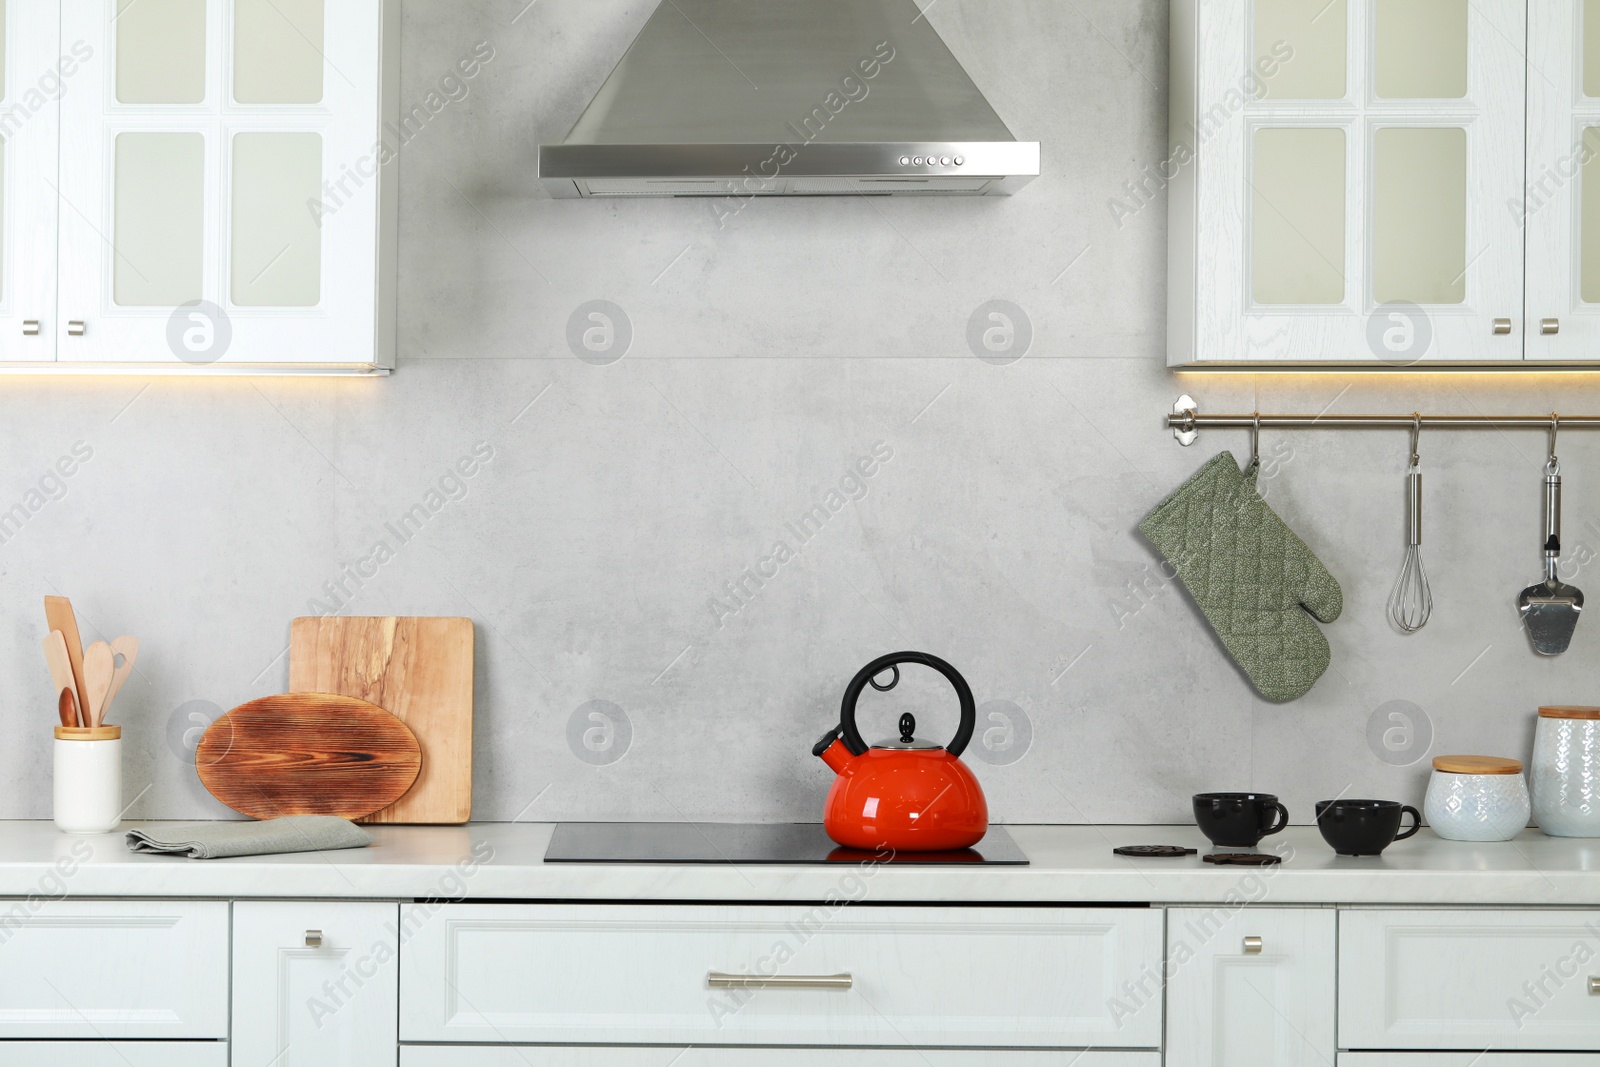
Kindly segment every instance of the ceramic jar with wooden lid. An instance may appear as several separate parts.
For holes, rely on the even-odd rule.
[[[1600,707],[1540,707],[1536,733],[1532,770],[1533,810],[1537,824],[1547,835],[1563,837],[1600,837]]]
[[[1484,842],[1510,840],[1527,826],[1531,812],[1530,799],[1521,761],[1506,758],[1475,756],[1442,756],[1435,758],[1424,806],[1427,821],[1437,835],[1450,840]]]
[[[63,832],[74,834],[96,834],[109,832],[118,826],[122,814],[121,727],[103,725],[95,727],[54,727],[54,754],[53,809],[55,826]]]

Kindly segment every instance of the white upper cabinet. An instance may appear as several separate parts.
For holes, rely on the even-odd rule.
[[[59,103],[59,138],[53,115],[26,164],[59,193],[58,267],[50,273],[52,305],[38,357],[66,364],[134,364],[230,368],[262,366],[360,370],[393,367],[395,147],[383,128],[396,101],[398,2],[380,0],[7,0],[12,8],[51,9],[58,26],[40,50],[53,62],[57,49],[76,66]],[[51,161],[45,133],[60,147]],[[4,309],[18,304],[8,287]]]
[[[1173,364],[1382,365],[1515,363],[1523,360],[1523,231],[1521,222],[1528,71],[1527,0],[1174,0],[1170,178],[1169,362]]]
[[[1600,3],[1595,0],[1537,0],[1529,10],[1528,163],[1526,195],[1509,206],[1524,215],[1527,240],[1527,300],[1523,331],[1529,359],[1596,361],[1600,335]]]
[[[45,362],[55,358],[56,235],[56,181],[60,88],[77,75],[81,60],[59,53],[59,7],[47,0],[0,0],[0,363]]]

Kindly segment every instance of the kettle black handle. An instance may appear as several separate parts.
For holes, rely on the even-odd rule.
[[[959,757],[971,740],[976,724],[976,709],[972,691],[963,676],[948,662],[930,654],[912,651],[906,651],[883,656],[866,665],[851,681],[842,699],[839,735],[850,752],[858,756],[869,750],[856,725],[856,707],[859,696],[869,682],[880,691],[892,689],[899,680],[898,668],[889,684],[880,687],[873,679],[885,670],[903,663],[914,663],[930,667],[944,675],[955,690],[960,703],[960,724],[955,736],[946,748],[950,755]]]

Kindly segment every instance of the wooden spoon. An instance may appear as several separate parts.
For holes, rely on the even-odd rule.
[[[61,632],[71,671],[72,683],[80,714],[87,719],[89,709],[83,662],[83,647],[74,611],[68,598],[48,595],[44,600],[47,623],[50,629]],[[83,725],[90,725],[86,720]]]
[[[102,723],[106,700],[115,676],[114,654],[110,645],[102,641],[97,641],[84,650],[84,672],[86,689],[87,711],[90,726],[97,727]]]
[[[58,692],[64,689],[71,690],[74,697],[74,704],[80,714],[86,714],[86,710],[76,700],[77,690],[69,656],[67,643],[62,632],[58,630],[52,630],[42,643],[53,682]],[[86,726],[90,724],[80,718],[73,726]]]
[[[111,685],[105,697],[104,704],[99,710],[98,716],[99,724],[103,724],[113,701],[132,672],[139,653],[139,640],[132,636],[122,636],[113,640],[110,646],[114,654],[121,657],[122,662],[115,666],[115,671]]]
[[[77,726],[77,710],[72,688],[70,686],[61,688],[58,700],[58,711],[62,726],[70,728]]]

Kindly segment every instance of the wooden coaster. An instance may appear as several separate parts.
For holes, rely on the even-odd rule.
[[[1282,860],[1281,856],[1259,853],[1212,853],[1202,857],[1204,862],[1220,865],[1265,866],[1281,864]]]
[[[1134,845],[1113,848],[1114,854],[1123,856],[1153,858],[1174,858],[1197,854],[1197,849],[1179,846],[1163,845]]]

